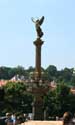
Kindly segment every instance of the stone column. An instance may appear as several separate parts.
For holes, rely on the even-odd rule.
[[[34,41],[34,44],[36,48],[36,56],[35,63],[36,61],[35,68],[35,79],[40,80],[41,76],[41,47],[43,43],[43,41],[39,38],[38,37],[36,41]]]

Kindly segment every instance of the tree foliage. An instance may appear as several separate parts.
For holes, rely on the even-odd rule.
[[[9,82],[4,86],[5,94],[5,112],[8,111],[12,111],[12,113],[14,108],[14,112],[25,112],[23,113],[31,112],[32,108],[31,106],[32,100],[32,95],[27,93],[26,91],[26,87],[24,83],[20,82]]]
[[[48,115],[51,116],[57,116],[61,117],[64,113],[64,112],[69,111],[71,111],[73,114],[75,110],[75,105],[74,107],[75,103],[75,98],[74,100],[75,96],[75,95],[72,94],[69,87],[67,85],[63,84],[59,84],[55,90],[50,90],[44,100],[45,102],[45,107],[48,107]]]
[[[61,70],[57,70],[56,66],[52,65],[49,65],[45,70],[42,66],[41,70],[43,73],[44,80],[45,79],[50,81],[54,81],[53,80],[57,82],[58,83],[65,83],[69,85],[74,85],[75,87],[75,74],[73,72],[74,68],[69,69],[71,68],[65,68]],[[35,70],[36,69],[31,66],[27,69],[23,68],[25,67],[19,66],[13,68],[1,66],[0,69],[0,79],[3,79],[8,80],[15,76],[16,75],[22,76],[22,75],[26,78],[24,79],[28,79],[30,76],[31,71],[33,73]]]
[[[57,68],[55,66],[51,65],[49,65],[47,69],[46,70],[47,74],[48,72],[48,80],[52,81],[56,76],[57,74]]]

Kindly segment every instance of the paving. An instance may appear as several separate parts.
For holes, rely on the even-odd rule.
[[[62,125],[62,121],[27,121],[27,122],[20,124],[23,125]]]

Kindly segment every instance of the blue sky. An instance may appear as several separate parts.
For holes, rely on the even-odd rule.
[[[75,0],[0,0],[0,66],[16,67],[16,66],[20,65],[26,67],[24,68],[28,68],[30,66],[35,66],[35,47],[32,42],[36,40],[36,34],[35,27],[32,21],[31,22],[31,17],[34,17],[35,19],[38,17],[45,16],[45,19],[43,24],[42,25],[42,29],[44,33],[44,35],[41,39],[45,41],[42,47],[42,67],[46,68],[50,65],[54,65],[58,68],[56,69],[62,69],[66,67],[71,68],[71,67],[75,67],[75,22]]]

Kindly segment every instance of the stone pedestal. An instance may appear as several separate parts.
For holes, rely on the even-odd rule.
[[[36,120],[44,120],[44,105],[43,98],[46,93],[47,93],[48,89],[46,88],[41,87],[43,88],[39,87],[36,87],[38,88],[34,88],[33,87],[32,92],[34,96],[33,107],[32,105],[33,119]]]
[[[32,111],[33,109],[33,119],[36,120],[44,120],[44,113],[43,109],[44,111],[43,106],[44,108],[43,102],[43,98],[39,96],[35,97],[34,98],[33,107]]]

